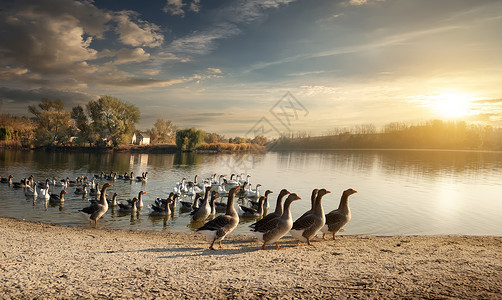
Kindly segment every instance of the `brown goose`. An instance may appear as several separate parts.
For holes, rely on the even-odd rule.
[[[320,189],[317,194],[314,210],[309,214],[307,214],[297,219],[293,224],[293,226],[290,232],[293,237],[298,241],[298,245],[302,242],[306,242],[310,245],[312,245],[310,241],[320,229],[324,226],[325,222],[325,217],[324,212],[322,206],[322,197],[326,194],[331,192],[324,189]]]
[[[280,249],[280,248],[277,242],[278,240],[290,231],[293,225],[292,217],[290,209],[291,204],[293,201],[301,199],[297,194],[293,193],[289,195],[284,204],[283,212],[281,216],[270,221],[264,225],[254,231],[259,241],[263,242],[262,249],[265,250],[267,243],[276,243],[276,249]]]
[[[316,200],[319,189],[313,189],[311,196],[311,209],[305,212],[300,218],[313,212],[315,207]]]
[[[67,190],[62,190],[59,195],[55,194],[51,194],[49,200],[50,202],[57,203],[63,203],[65,199],[64,198],[64,194],[68,193],[65,191]]]
[[[268,197],[270,193],[272,193],[274,192],[270,190],[266,190],[265,194],[264,195],[263,210],[265,210],[269,209],[269,204]],[[251,207],[257,210],[259,207],[259,201],[249,200],[250,206]]]
[[[249,218],[257,218],[262,216],[263,212],[263,207],[265,196],[260,196],[258,203],[258,207],[256,209],[253,207],[248,207],[240,205],[238,205],[238,213],[240,217]]]
[[[255,223],[250,225],[249,227],[255,229],[255,230],[260,229],[260,227],[264,225],[271,220],[275,218],[277,218],[281,216],[283,212],[283,207],[282,203],[284,196],[290,193],[287,189],[283,189],[279,194],[277,200],[276,207],[274,212],[267,215],[260,220]]]
[[[202,227],[198,228],[197,230],[204,234],[212,242],[209,248],[210,250],[214,250],[214,243],[219,241],[219,247],[222,248],[221,241],[231,232],[235,229],[239,221],[239,217],[234,207],[234,200],[236,192],[240,187],[233,187],[229,192],[226,211],[225,215],[219,215],[214,219],[205,223]]]
[[[205,221],[210,214],[211,212],[211,207],[209,201],[209,194],[212,188],[211,186],[206,186],[205,188],[205,192],[203,200],[201,206],[191,212],[193,222],[200,222]]]
[[[94,221],[94,225],[97,226],[97,220],[100,218],[107,212],[108,208],[108,204],[106,200],[106,189],[111,186],[113,186],[109,183],[105,183],[102,188],[100,196],[100,200],[98,204],[91,204],[91,206],[84,208],[78,211],[89,221],[91,225],[93,220]]]
[[[349,196],[358,192],[352,189],[346,189],[342,194],[340,202],[338,209],[332,211],[326,215],[326,224],[320,229],[323,233],[323,239],[325,239],[325,235],[331,231],[334,240],[335,238],[335,234],[345,225],[349,222],[351,218],[351,214],[350,209],[348,204],[348,200]]]

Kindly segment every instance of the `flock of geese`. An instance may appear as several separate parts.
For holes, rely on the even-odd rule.
[[[323,209],[322,198],[331,191],[324,188],[311,190],[311,208],[293,222],[291,211],[292,202],[302,199],[296,194],[283,189],[278,194],[274,213],[265,214],[270,205],[269,197],[274,192],[268,189],[262,194],[260,190],[261,184],[257,184],[253,190],[249,181],[250,175],[240,174],[233,174],[227,180],[226,176],[214,174],[199,183],[197,174],[192,182],[184,178],[177,183],[166,199],[158,198],[149,206],[150,216],[171,216],[178,204],[180,212],[189,212],[192,223],[201,225],[196,230],[205,235],[211,243],[209,249],[214,250],[217,242],[222,249],[222,240],[236,228],[241,218],[254,218],[258,221],[248,226],[262,244],[262,249],[266,249],[267,244],[275,244],[276,249],[280,249],[278,241],[288,233],[300,244],[305,241],[310,246],[313,238],[321,230],[324,241],[328,233],[334,237],[352,219],[348,201],[349,196],[358,192],[352,189],[345,190],[342,194],[338,208],[326,214]],[[133,172],[120,175],[114,172],[107,174],[103,172],[90,178],[82,176],[73,181],[68,178],[62,180],[48,179],[43,182],[35,182],[32,176],[13,182],[13,176],[0,177],[0,183],[6,183],[15,188],[23,188],[26,196],[43,199],[52,202],[62,203],[70,187],[75,187],[74,194],[95,196],[88,205],[78,211],[95,227],[99,219],[108,211],[109,207],[116,207],[121,211],[134,213],[143,208],[143,190],[139,192],[138,196],[124,202],[117,202],[117,192],[108,200],[107,189],[117,180],[133,181],[146,183],[148,172],[143,172],[141,176],[134,176]],[[236,198],[247,199],[249,206],[237,205],[238,209],[235,209]],[[63,188],[59,194],[49,192],[51,186]],[[227,197],[226,203],[214,201],[223,197]],[[224,214],[216,215],[216,211],[225,210]],[[182,198],[194,199],[191,201],[183,201]],[[102,183],[104,179],[112,182]]]

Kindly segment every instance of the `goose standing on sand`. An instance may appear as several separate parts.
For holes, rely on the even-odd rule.
[[[330,232],[332,233],[334,241],[335,239],[335,234],[344,226],[349,222],[351,218],[351,214],[350,209],[348,204],[348,200],[349,196],[358,192],[352,189],[346,189],[342,194],[340,202],[338,209],[332,211],[326,214],[326,224],[320,229],[323,233],[323,239],[325,239],[325,235]]]
[[[205,188],[205,192],[203,200],[201,206],[197,209],[192,211],[192,221],[195,222],[200,222],[205,221],[210,214],[211,213],[211,209],[209,201],[209,194],[212,188],[211,186],[206,186]]]
[[[106,200],[106,189],[111,186],[113,186],[109,183],[105,183],[102,188],[101,193],[100,200],[98,204],[92,205],[88,207],[84,208],[78,211],[90,222],[90,226],[92,223],[92,221],[94,221],[94,225],[97,226],[97,220],[100,218],[107,212],[108,208],[108,204]]]
[[[300,218],[312,213],[314,211],[315,207],[316,200],[319,189],[313,189],[311,196],[311,209],[305,212]]]
[[[37,184],[36,182],[32,185],[34,186],[27,186],[25,192],[25,194],[28,198],[29,197],[37,198],[38,196],[37,188]]]
[[[49,200],[50,202],[57,203],[63,203],[65,199],[64,198],[64,194],[68,193],[65,191],[67,190],[62,190],[59,195],[55,194],[51,194]]]
[[[296,239],[299,245],[303,242],[307,242],[311,247],[312,245],[310,241],[316,234],[325,224],[325,217],[322,205],[322,197],[326,194],[331,192],[325,189],[320,189],[317,194],[314,210],[309,214],[304,215],[296,220],[293,224],[293,226],[290,232],[292,236]]]
[[[205,223],[202,227],[198,228],[197,230],[204,234],[212,242],[209,248],[210,250],[214,250],[214,243],[219,241],[219,247],[222,248],[221,241],[231,232],[236,228],[239,222],[239,217],[234,207],[234,200],[236,191],[240,187],[233,187],[229,192],[226,211],[225,215],[219,215],[214,219]]]
[[[291,229],[293,225],[292,217],[291,213],[290,208],[292,202],[301,199],[296,193],[291,193],[287,198],[284,204],[283,211],[282,215],[278,218],[276,218],[262,226],[258,229],[255,229],[254,232],[257,237],[259,241],[263,242],[262,249],[265,250],[267,243],[276,243],[276,249],[280,249],[280,248],[277,242],[280,238],[287,234]]]
[[[283,204],[282,206],[284,196],[291,193],[286,189],[282,189],[278,196],[275,210],[274,212],[267,215],[260,220],[255,223],[250,225],[249,227],[254,229],[258,229],[262,226],[263,226],[268,222],[275,218],[281,217],[283,212]]]

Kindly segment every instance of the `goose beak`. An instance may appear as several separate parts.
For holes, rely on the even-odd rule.
[[[327,190],[326,189],[326,193],[331,193],[331,191]]]

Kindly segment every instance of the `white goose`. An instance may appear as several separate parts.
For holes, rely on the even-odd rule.
[[[44,200],[49,200],[50,198],[50,194],[49,190],[50,188],[48,183],[49,181],[48,179],[45,186],[45,188],[40,190],[39,198],[40,198]]]
[[[29,197],[37,198],[38,194],[36,186],[38,186],[37,185],[36,181],[33,185],[34,186],[29,186],[29,185],[26,187],[25,194],[28,198]]]
[[[261,184],[257,184],[255,190],[252,190],[250,185],[247,191],[246,189],[245,197],[248,198],[258,198],[260,197],[260,193],[259,189],[261,186]]]

